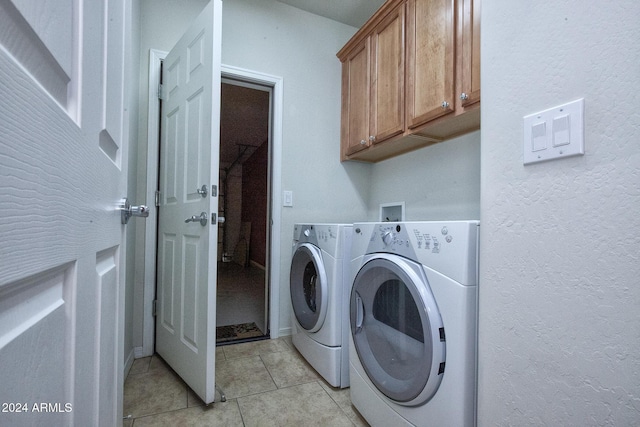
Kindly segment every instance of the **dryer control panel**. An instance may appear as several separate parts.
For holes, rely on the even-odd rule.
[[[377,253],[390,253],[405,257],[441,272],[464,284],[477,284],[477,255],[479,228],[479,221],[463,221],[435,222],[428,221],[424,222],[368,223],[354,223],[354,236],[352,252],[352,259],[359,255]]]

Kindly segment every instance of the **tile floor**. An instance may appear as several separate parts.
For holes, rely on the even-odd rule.
[[[206,426],[367,426],[366,422],[351,405],[348,389],[337,389],[330,386],[323,380],[294,348],[289,337],[223,346],[216,349],[216,373],[217,383],[228,397],[226,402],[216,402],[208,408],[165,363],[159,356],[138,359],[134,363],[124,384],[124,414],[131,417],[123,421],[123,427]]]

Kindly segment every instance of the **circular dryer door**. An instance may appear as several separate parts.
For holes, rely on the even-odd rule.
[[[411,406],[425,403],[435,394],[443,377],[445,364],[445,339],[443,323],[425,274],[420,265],[395,255],[387,254],[377,254],[362,266],[354,280],[350,303],[350,315],[351,331],[357,355],[367,375],[380,392],[399,404]]]
[[[316,332],[324,324],[327,308],[327,302],[328,286],[320,249],[311,244],[304,243],[297,246],[293,255],[290,273],[290,289],[293,311],[300,326],[309,332]]]

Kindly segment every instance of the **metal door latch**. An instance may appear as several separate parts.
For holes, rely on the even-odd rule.
[[[119,209],[121,210],[121,224],[127,224],[129,220],[132,216],[141,217],[145,218],[149,216],[149,208],[144,205],[134,206],[129,203],[128,198],[124,198],[122,201],[122,205]]]

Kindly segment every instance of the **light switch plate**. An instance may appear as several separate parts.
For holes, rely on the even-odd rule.
[[[532,114],[524,117],[523,154],[523,161],[524,165],[560,158],[580,155],[584,155],[584,98],[575,101]]]
[[[293,195],[292,191],[283,191],[283,206],[286,207],[292,207],[293,205]]]

